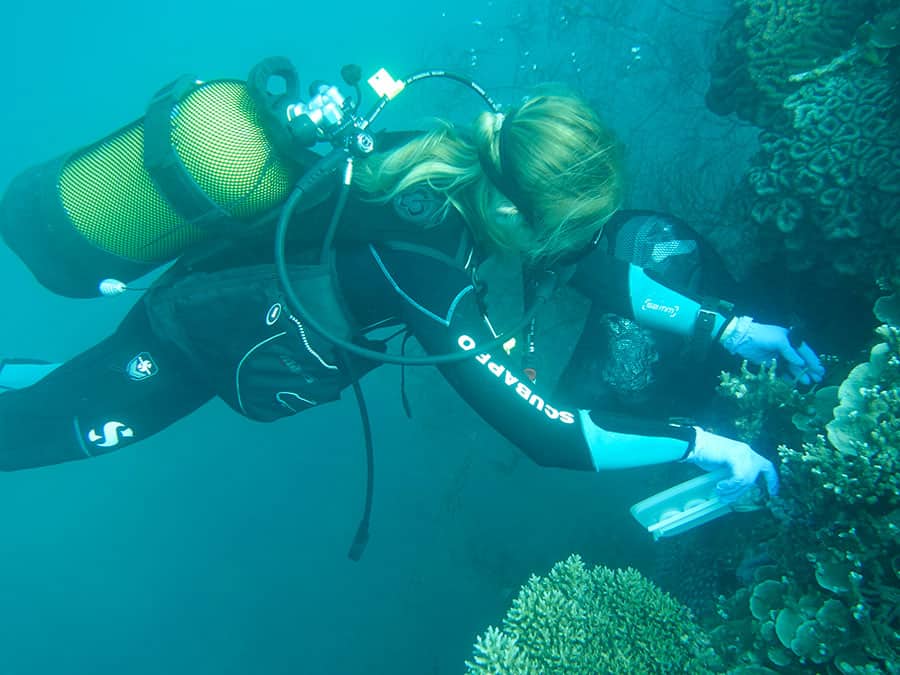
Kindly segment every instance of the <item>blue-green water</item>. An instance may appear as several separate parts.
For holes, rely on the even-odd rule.
[[[534,569],[544,569],[564,553],[593,546],[603,521],[624,522],[627,497],[613,501],[604,493],[610,482],[593,476],[538,470],[522,458],[510,472],[496,468],[515,460],[516,452],[464,407],[434,373],[410,393],[418,410],[426,406],[423,395],[436,396],[451,417],[441,432],[402,417],[395,371],[385,369],[366,381],[376,432],[378,470],[372,540],[362,563],[350,563],[346,555],[362,505],[365,465],[352,399],[271,426],[248,423],[217,402],[134,449],[92,461],[0,476],[0,672],[5,674],[392,673],[459,673],[476,634],[502,615],[511,590]],[[10,7],[2,29],[6,82],[0,129],[0,182],[5,183],[24,168],[101,137],[141,115],[154,90],[186,71],[205,78],[242,77],[256,61],[271,54],[286,54],[297,64],[305,85],[313,78],[335,78],[343,62],[359,62],[366,73],[384,65],[399,74],[454,58],[471,44],[485,44],[484,30],[500,31],[502,8],[466,1],[444,9],[427,3],[390,3],[311,9],[308,3],[231,6],[167,2],[148,5],[104,2]],[[0,250],[3,305],[0,336],[1,353],[63,359],[92,344],[114,326],[132,299],[77,301],[54,296],[42,289],[7,249]],[[462,438],[448,430],[468,426],[474,431]],[[479,75],[489,87],[509,80]],[[432,411],[430,424],[443,424]]]
[[[101,459],[0,476],[0,674],[356,674],[428,675],[461,672],[476,635],[500,620],[519,585],[575,551],[591,562],[654,571],[658,551],[628,515],[628,506],[674,481],[664,468],[596,475],[537,468],[476,417],[432,370],[411,375],[412,421],[401,412],[397,370],[385,367],[365,379],[376,437],[377,478],[371,542],[361,563],[351,563],[346,554],[362,507],[365,473],[362,439],[351,398],[269,426],[247,422],[216,401],[147,442]],[[384,65],[397,75],[428,67],[452,66],[472,75],[501,101],[514,102],[535,81],[557,78],[582,89],[627,144],[632,207],[667,209],[690,220],[703,217],[737,180],[756,147],[756,129],[709,113],[703,102],[715,34],[730,10],[730,2],[540,3],[465,0],[451,4],[397,2],[320,6],[265,2],[239,7],[208,3],[55,3],[8,8],[1,29],[6,78],[0,120],[0,186],[21,170],[102,137],[139,116],[156,89],[187,71],[202,78],[241,77],[262,57],[280,53],[293,59],[304,81],[336,78],[343,63],[358,62],[365,75]],[[64,359],[106,336],[135,298],[86,301],[59,298],[41,288],[11,251],[0,249],[0,354]],[[381,120],[395,129],[428,115],[470,116],[478,101],[437,87],[441,110],[426,92],[394,104]],[[609,20],[582,19],[592,32],[576,29],[573,7],[602,14]]]

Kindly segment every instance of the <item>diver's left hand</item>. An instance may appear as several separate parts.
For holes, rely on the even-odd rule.
[[[723,502],[730,503],[736,501],[753,487],[761,474],[764,478],[769,495],[776,495],[780,486],[776,469],[770,461],[757,453],[745,443],[708,432],[699,427],[694,427],[696,432],[694,448],[684,460],[691,462],[706,471],[714,471],[725,466],[731,471],[731,477],[718,482],[715,492]]]
[[[756,323],[749,317],[736,317],[726,329],[721,339],[721,343],[726,350],[755,364],[767,364],[776,361],[784,364],[791,376],[796,382],[806,385],[820,382],[824,376],[825,370],[819,358],[805,341],[795,347],[791,343],[789,330],[780,326]]]

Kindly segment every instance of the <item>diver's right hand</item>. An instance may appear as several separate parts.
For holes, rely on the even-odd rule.
[[[817,355],[805,341],[794,343],[792,339],[792,331],[781,326],[757,323],[750,317],[743,316],[733,318],[726,327],[720,339],[722,346],[729,352],[758,365],[779,362],[786,367],[792,379],[804,385],[821,382],[825,373],[825,369]]]
[[[696,436],[694,448],[684,461],[689,461],[706,471],[712,471],[725,467],[731,471],[731,477],[717,483],[716,492],[720,499],[726,503],[736,501],[755,484],[760,474],[764,477],[769,494],[773,495],[777,494],[779,483],[778,476],[773,464],[768,460],[752,450],[750,446],[744,443],[708,432],[695,426]]]

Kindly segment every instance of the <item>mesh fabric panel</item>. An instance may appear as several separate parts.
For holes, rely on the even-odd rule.
[[[214,81],[201,86],[174,107],[172,121],[172,143],[182,162],[195,181],[212,200],[235,218],[250,218],[276,205],[285,199],[296,178],[288,168],[274,157],[272,147],[264,133],[253,102],[244,83],[231,81]]]
[[[75,156],[64,165],[59,178],[59,197],[76,230],[101,250],[136,262],[157,262],[170,259],[204,236],[205,232],[186,223],[168,204],[157,190],[143,164],[143,127],[136,124],[117,133]]]

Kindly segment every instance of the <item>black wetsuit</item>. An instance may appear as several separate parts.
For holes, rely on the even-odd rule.
[[[113,335],[66,363],[32,387],[0,395],[0,469],[11,470],[85,458],[118,449],[151,436],[218,396],[248,418],[270,421],[337,398],[352,379],[331,347],[286,309],[271,260],[269,235],[176,265],[133,308]],[[315,266],[291,265],[301,297],[336,326],[363,341],[372,328],[392,322],[406,327],[429,354],[470,351],[473,358],[439,368],[449,382],[480,415],[541,465],[586,469],[647,464],[678,459],[689,450],[693,428],[646,420],[639,422],[563,406],[548,392],[530,382],[500,348],[483,354],[478,347],[492,338],[482,318],[470,273],[463,267],[469,234],[455,211],[444,217],[427,196],[412,194],[380,207],[351,200],[342,230],[364,234],[342,239],[334,256],[338,291],[329,299],[328,276]],[[663,293],[632,266],[598,248],[580,262],[571,284],[608,311],[631,317],[644,312],[650,324],[674,321],[680,310],[688,328],[692,328],[696,309],[686,297],[681,305],[636,296],[635,285],[641,285],[640,294]],[[433,226],[425,230],[428,248],[392,240],[393,234],[410,233],[410,224]],[[366,226],[381,218],[379,241],[366,241]],[[357,376],[376,365],[353,358],[350,367]],[[327,206],[305,217],[320,221]],[[396,222],[396,233],[383,235]]]

